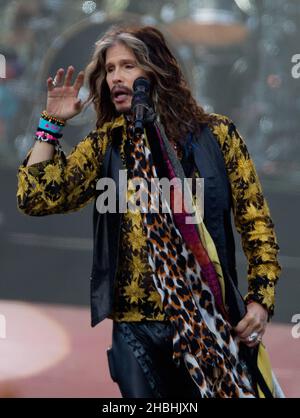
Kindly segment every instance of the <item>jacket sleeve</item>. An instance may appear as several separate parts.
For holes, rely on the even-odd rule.
[[[242,246],[248,262],[248,292],[245,298],[246,302],[255,301],[261,304],[268,310],[269,318],[274,314],[275,288],[281,269],[277,259],[279,249],[268,205],[264,197],[261,185],[253,162],[250,156],[245,143],[233,122],[228,117],[222,117],[220,121],[214,125],[214,132],[218,138],[223,153],[231,187],[232,194],[234,218],[237,231],[241,234]]]
[[[39,216],[76,211],[80,209],[93,199],[95,193],[96,183],[99,177],[100,166],[102,158],[103,142],[97,130],[90,132],[77,146],[75,146],[67,158],[62,149],[55,148],[54,157],[51,159],[36,163],[28,167],[26,165],[33,149],[31,149],[23,162],[19,167],[17,176],[18,180],[17,197],[17,202],[18,208],[22,213],[33,216]]]

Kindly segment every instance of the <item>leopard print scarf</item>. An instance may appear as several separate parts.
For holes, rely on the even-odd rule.
[[[214,296],[205,278],[201,273],[201,267],[194,254],[186,244],[174,221],[173,213],[170,207],[167,213],[162,213],[162,195],[160,186],[154,187],[150,180],[158,177],[157,172],[146,136],[132,137],[129,155],[132,165],[130,179],[143,179],[146,183],[141,182],[138,196],[148,193],[148,208],[140,208],[142,224],[146,234],[149,262],[153,272],[153,281],[162,299],[164,309],[173,326],[173,358],[177,365],[182,358],[192,378],[198,387],[201,397],[219,397],[223,398],[242,397],[255,397],[246,365],[239,357],[239,345],[234,337],[230,326],[216,305]],[[157,211],[149,211],[150,205],[154,202],[159,202],[159,207]]]

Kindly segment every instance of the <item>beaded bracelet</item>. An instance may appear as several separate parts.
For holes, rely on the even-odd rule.
[[[66,122],[66,121],[57,118],[48,114],[46,110],[44,110],[41,114],[41,118],[42,118],[48,121],[58,125],[61,126],[65,126]]]

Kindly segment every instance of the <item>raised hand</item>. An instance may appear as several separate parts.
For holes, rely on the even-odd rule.
[[[75,70],[73,66],[69,66],[66,74],[64,78],[64,69],[60,68],[57,72],[55,78],[55,85],[53,85],[53,80],[50,76],[47,80],[47,86],[48,90],[46,110],[48,114],[62,120],[68,120],[80,113],[83,107],[82,103],[78,96],[79,91],[83,84],[84,80],[84,71],[79,72],[73,84],[70,83]]]

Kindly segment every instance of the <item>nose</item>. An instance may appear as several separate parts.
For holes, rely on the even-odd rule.
[[[120,84],[123,80],[121,73],[121,71],[119,69],[115,69],[112,75],[112,80],[113,84]]]

